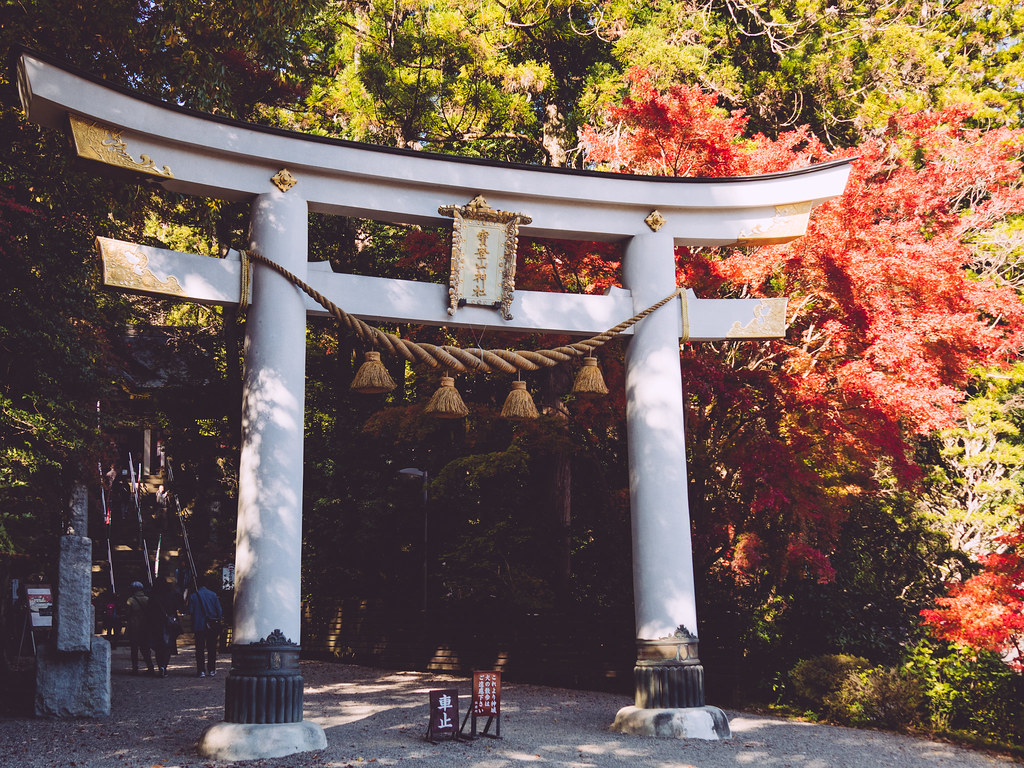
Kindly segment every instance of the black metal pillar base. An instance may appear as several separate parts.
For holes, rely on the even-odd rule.
[[[225,721],[229,723],[250,724],[267,724],[296,723],[302,721],[304,684],[299,669],[300,646],[288,640],[280,630],[275,630],[267,638],[251,644],[234,644],[231,649],[232,659],[230,672],[226,682],[225,705]]]
[[[673,637],[650,641],[637,640],[637,662],[634,670],[635,682],[635,707],[642,709],[669,709],[701,707],[705,706],[704,691],[704,672],[698,656],[698,640],[686,632],[677,631]]]

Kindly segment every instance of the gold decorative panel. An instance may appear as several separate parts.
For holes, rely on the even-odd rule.
[[[786,335],[786,311],[788,299],[782,298],[765,298],[760,301],[753,311],[753,318],[744,326],[738,321],[734,322],[728,333],[727,338],[751,339],[756,338],[780,338]]]
[[[106,238],[96,238],[96,244],[103,264],[104,282],[107,285],[131,290],[182,296],[186,295],[177,278],[171,275],[160,278],[149,269],[149,261],[141,246]]]
[[[172,171],[167,165],[157,168],[155,161],[145,154],[140,154],[137,161],[130,153],[127,142],[122,138],[123,130],[111,127],[70,114],[69,119],[76,151],[78,156],[164,178],[174,178]]]
[[[809,201],[775,206],[775,214],[770,221],[756,226],[750,231],[741,231],[736,244],[743,246],[750,246],[780,244],[788,242],[803,236],[806,232],[812,203]]]

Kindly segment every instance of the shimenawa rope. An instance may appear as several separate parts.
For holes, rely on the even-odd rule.
[[[678,289],[650,307],[604,332],[588,339],[552,349],[535,351],[498,349],[486,350],[476,348],[464,349],[448,345],[436,345],[405,340],[392,333],[383,331],[346,312],[290,271],[254,250],[240,250],[243,271],[242,284],[248,294],[249,279],[246,274],[250,267],[249,261],[257,262],[271,268],[294,284],[329,312],[347,329],[365,342],[414,363],[424,363],[432,367],[442,366],[461,373],[472,372],[490,373],[496,371],[512,374],[519,370],[535,371],[543,367],[552,367],[562,362],[590,355],[593,351],[672,300],[681,293]]]

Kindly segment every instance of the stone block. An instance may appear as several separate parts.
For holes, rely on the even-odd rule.
[[[103,637],[93,637],[90,651],[86,653],[61,653],[51,645],[42,646],[37,657],[35,715],[47,717],[105,717],[110,715],[111,693],[110,681],[111,661],[111,651],[109,643]]]
[[[91,602],[92,574],[92,543],[89,538],[73,535],[61,536],[58,576],[54,610],[54,634],[57,651],[82,653],[91,651],[94,630],[94,614]]]
[[[73,488],[69,500],[69,510],[70,528],[69,533],[83,537],[88,536],[88,492],[86,486],[81,483],[76,483]]]
[[[620,709],[611,727],[613,731],[657,738],[695,739],[708,740],[727,740],[731,738],[731,730],[727,716],[722,710],[711,706],[680,708],[655,708],[645,709],[631,706]]]
[[[327,745],[325,732],[319,724],[307,721],[279,724],[248,724],[221,722],[208,727],[201,736],[198,746],[199,754],[212,760],[225,761],[259,760],[325,749]]]

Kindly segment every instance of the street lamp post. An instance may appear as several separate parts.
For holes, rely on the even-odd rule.
[[[428,505],[428,471],[415,468],[405,468],[398,471],[400,475],[409,479],[417,479],[421,481],[422,485],[423,529],[423,611],[426,612],[428,603],[428,566],[429,560],[428,537],[429,524]]]

